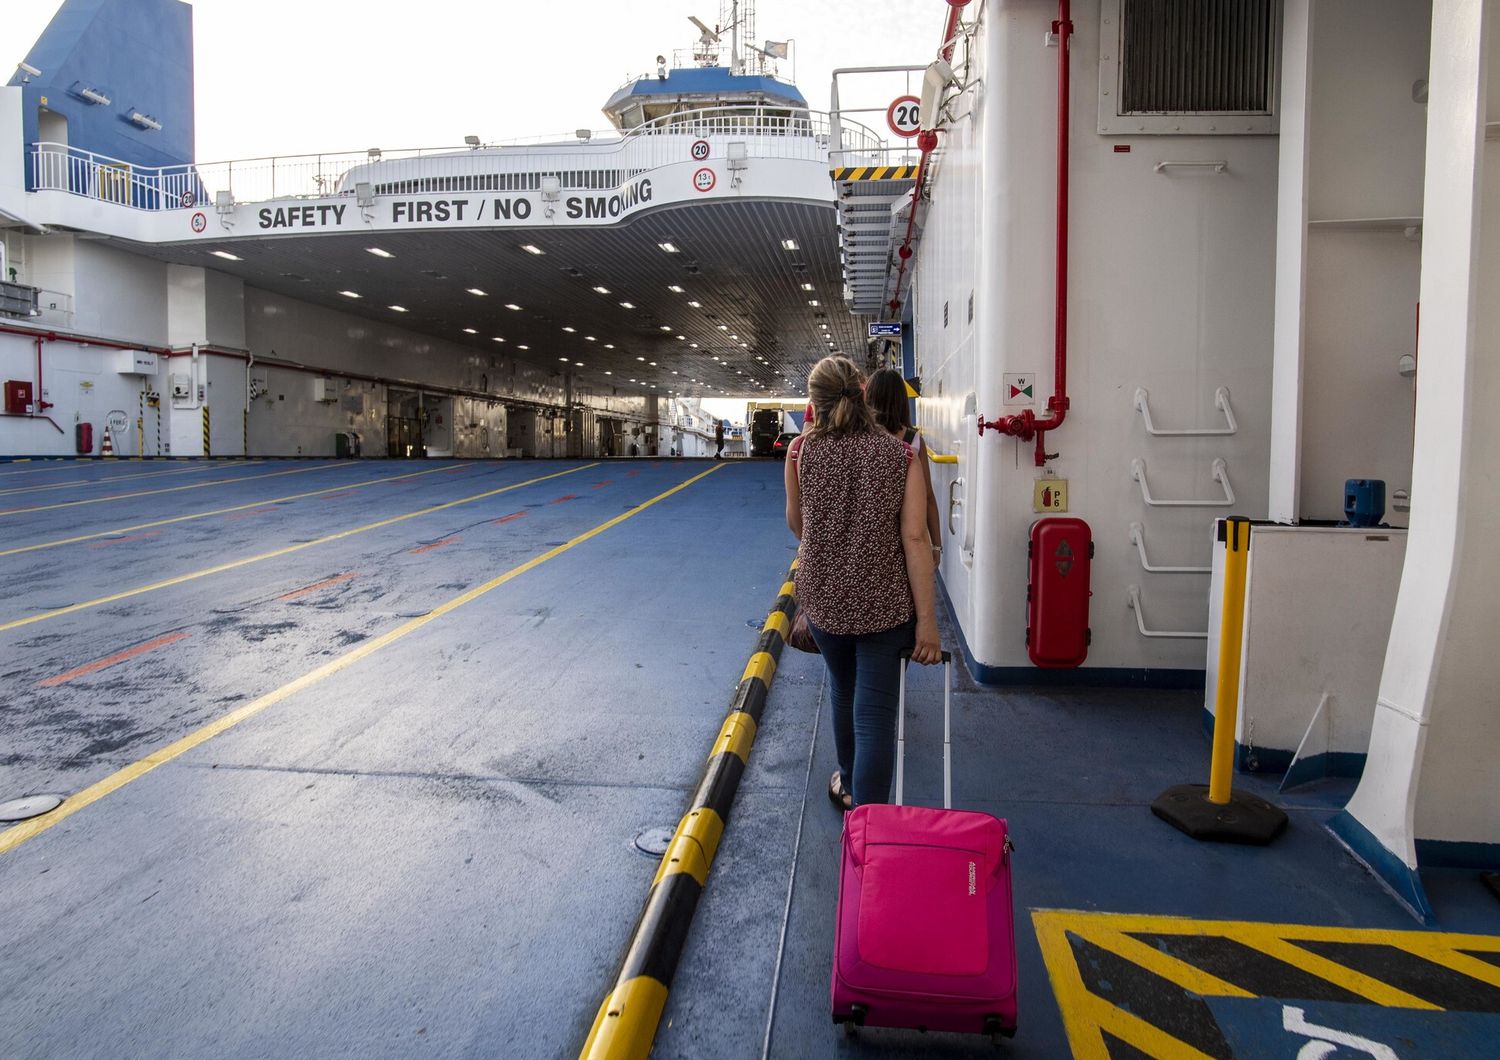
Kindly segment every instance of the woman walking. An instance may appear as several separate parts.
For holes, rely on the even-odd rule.
[[[941,660],[935,612],[933,555],[925,520],[927,488],[912,448],[877,425],[863,394],[859,371],[847,357],[821,359],[809,375],[808,388],[816,418],[789,454],[785,474],[788,525],[801,541],[796,579],[798,600],[828,669],[839,770],[830,780],[829,797],[844,809],[888,799],[894,764],[897,698],[902,652],[909,649],[913,660],[926,665]]]

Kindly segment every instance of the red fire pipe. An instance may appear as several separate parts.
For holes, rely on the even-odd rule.
[[[1070,17],[1070,0],[1059,0],[1059,18],[1051,24],[1059,47],[1058,84],[1055,302],[1054,391],[1047,403],[1048,417],[1039,419],[1030,409],[988,422],[981,416],[978,423],[980,436],[988,429],[1026,440],[1036,439],[1035,464],[1040,467],[1046,464],[1045,433],[1061,426],[1070,406],[1066,385],[1067,351],[1067,307],[1069,188],[1069,87],[1070,65],[1069,42],[1073,27]]]
[[[893,297],[888,306],[893,317],[898,313],[901,305],[900,295],[905,272],[913,251],[914,228],[917,209],[923,189],[929,157],[936,147],[938,140],[935,130],[924,130],[918,134],[917,143],[920,154],[913,187],[910,213],[907,228],[901,245],[897,251],[899,262]],[[947,0],[949,7],[940,53],[944,62],[950,62],[956,45],[961,11],[971,0]]]

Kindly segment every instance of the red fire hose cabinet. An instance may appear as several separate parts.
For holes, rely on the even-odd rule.
[[[1089,526],[1081,519],[1061,517],[1040,519],[1031,527],[1028,551],[1029,559],[1027,637],[1028,656],[1036,666],[1046,668],[1069,668],[1081,665],[1086,657],[1091,638],[1089,627],[1090,571],[1094,549]]]

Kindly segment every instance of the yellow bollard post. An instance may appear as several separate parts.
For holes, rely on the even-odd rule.
[[[1219,805],[1226,805],[1230,801],[1236,729],[1242,643],[1245,591],[1250,529],[1249,521],[1241,517],[1224,519],[1225,559],[1222,612],[1215,703],[1215,717],[1208,800]]]
[[[1152,805],[1152,813],[1195,839],[1266,845],[1286,827],[1288,817],[1279,807],[1253,794],[1233,791],[1234,755],[1248,563],[1251,532],[1250,520],[1232,516],[1220,522],[1220,539],[1225,545],[1222,616],[1215,700],[1215,721],[1209,785],[1183,784],[1168,788]]]

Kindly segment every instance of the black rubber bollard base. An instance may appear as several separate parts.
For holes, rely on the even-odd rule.
[[[1280,834],[1288,822],[1287,815],[1277,806],[1257,796],[1241,792],[1232,792],[1229,803],[1220,805],[1209,801],[1207,784],[1183,784],[1166,789],[1150,807],[1155,815],[1196,840],[1262,845],[1268,844]]]

